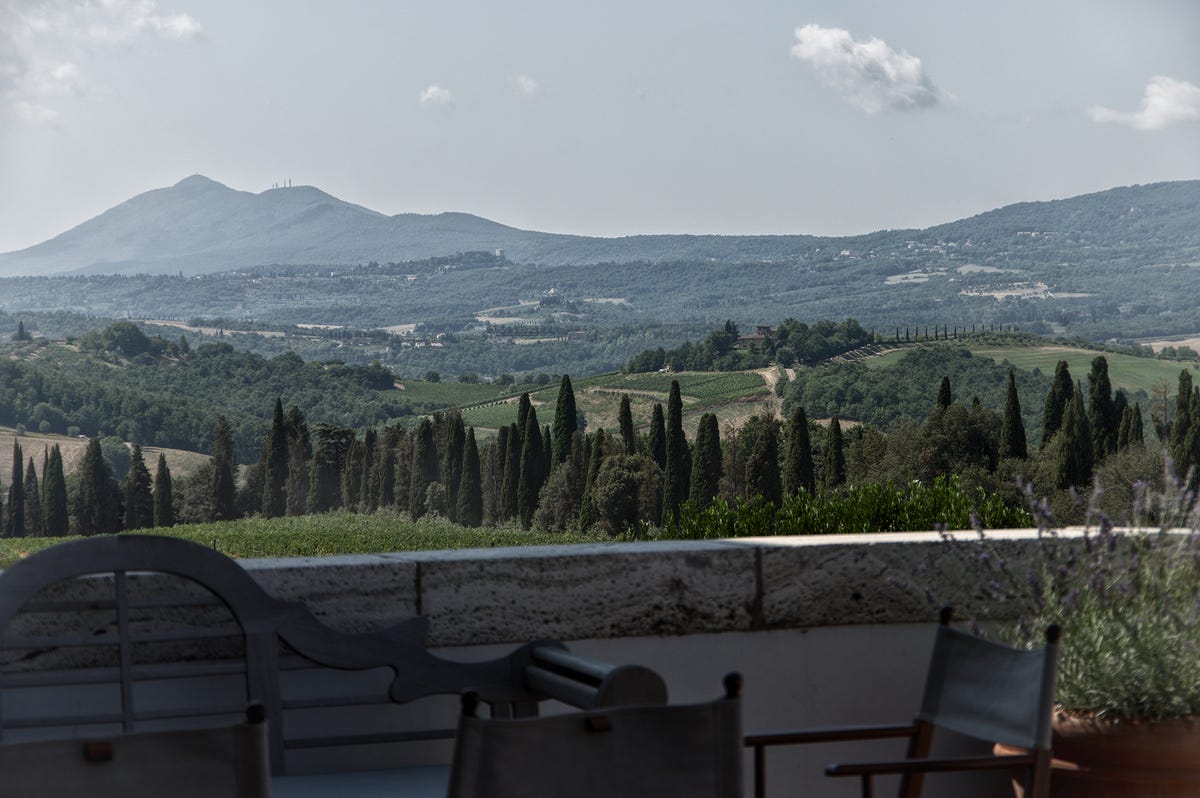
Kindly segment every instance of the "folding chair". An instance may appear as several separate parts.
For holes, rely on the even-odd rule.
[[[73,798],[80,796],[98,798],[268,798],[271,792],[265,716],[260,704],[248,709],[247,722],[231,726],[181,729],[0,744],[0,798]]]
[[[1051,764],[1051,722],[1057,674],[1059,627],[1051,625],[1046,632],[1046,647],[1034,650],[1014,649],[950,627],[953,608],[942,609],[919,712],[912,724],[889,726],[861,726],[749,735],[744,744],[754,750],[755,798],[765,796],[765,749],[772,746],[892,738],[909,738],[907,757],[902,760],[829,765],[825,775],[837,777],[858,776],[862,781],[862,796],[873,796],[873,775],[901,775],[899,797],[912,798],[920,797],[925,773],[1006,769],[1024,773],[1024,796],[1042,798],[1048,795]],[[943,728],[976,739],[1023,749],[1028,753],[979,757],[929,758],[934,729]]]
[[[741,794],[741,743],[740,674],[725,676],[725,696],[712,702],[689,705],[626,705],[595,711],[517,719],[479,718],[474,715],[477,703],[470,693],[464,697],[450,779],[449,798],[543,798],[550,796],[636,798],[735,798]]]

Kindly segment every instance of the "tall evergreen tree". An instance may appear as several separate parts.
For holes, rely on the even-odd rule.
[[[827,428],[823,454],[822,485],[826,490],[831,490],[845,483],[845,462],[841,428],[839,418],[835,414],[831,419]]]
[[[481,458],[483,470],[484,517],[497,526],[504,521],[504,502],[505,468],[508,446],[509,426],[501,426],[494,441],[490,445],[485,444]]]
[[[815,492],[815,466],[813,458],[809,428],[804,408],[798,404],[793,411],[788,426],[788,445],[784,472],[783,487],[786,495],[792,495],[804,490],[810,493]]]
[[[710,506],[714,498],[718,494],[723,465],[718,420],[715,414],[707,413],[701,417],[698,427],[693,456],[689,497],[697,509],[702,510]]]
[[[341,478],[341,502],[343,507],[352,512],[358,512],[363,509],[360,505],[362,497],[364,462],[367,457],[363,440],[354,437],[347,451]]]
[[[47,537],[63,537],[69,533],[69,517],[67,488],[63,468],[62,455],[59,447],[56,443],[49,453],[43,475],[43,524]]]
[[[42,512],[42,504],[38,480],[32,457],[28,459],[25,471],[24,490],[24,527],[26,536],[42,536],[44,532]]]
[[[556,465],[565,461],[570,452],[572,434],[578,429],[578,412],[571,382],[568,375],[564,374],[561,379],[559,390],[557,398],[552,430],[552,462]]]
[[[152,484],[151,477],[145,464],[142,450],[139,444],[134,444],[131,456],[131,462],[123,487],[125,511],[124,526],[126,530],[148,529],[154,526],[154,502],[151,488]]]
[[[653,407],[648,442],[650,456],[660,468],[665,469],[666,463],[666,428],[662,404],[656,402]]]
[[[1120,419],[1117,415],[1110,382],[1106,357],[1098,356],[1092,359],[1089,377],[1088,414],[1092,434],[1093,458],[1096,463],[1102,462],[1106,456],[1116,450],[1118,427]]]
[[[281,399],[277,396],[274,406],[271,426],[264,449],[264,493],[262,497],[262,513],[265,518],[282,517],[286,512],[286,503],[285,488],[288,472],[288,433]]]
[[[452,521],[457,521],[458,494],[460,487],[465,449],[466,434],[461,414],[457,409],[452,409],[446,416],[446,437],[441,472],[447,496],[448,518]]]
[[[379,484],[379,459],[378,455],[379,439],[377,431],[372,427],[368,427],[364,433],[362,449],[362,457],[360,481],[360,496],[359,503],[363,512],[370,513],[375,512],[378,508]]]
[[[748,497],[759,495],[766,502],[773,505],[779,505],[782,499],[782,486],[779,472],[777,427],[773,419],[764,418],[759,430],[758,435],[746,464],[746,492]]]
[[[1062,426],[1065,411],[1074,393],[1074,382],[1072,378],[1066,361],[1058,361],[1051,388],[1047,395],[1043,411],[1043,428],[1041,448],[1045,447]]]
[[[672,380],[668,401],[665,436],[665,465],[663,483],[663,520],[677,518],[679,508],[686,497],[688,486],[688,450],[682,424],[682,406],[680,386],[677,380]]]
[[[518,436],[522,446],[524,443],[524,434],[527,427],[527,417],[532,407],[530,396],[529,392],[524,392],[520,397],[518,401],[518,414],[516,424]]]
[[[440,480],[437,449],[435,444],[432,424],[428,418],[423,418],[418,425],[414,438],[409,494],[409,513],[414,520],[423,517],[428,509],[426,504],[429,485]]]
[[[380,438],[376,456],[378,463],[378,484],[376,506],[384,508],[392,508],[395,503],[395,479],[396,459],[395,450],[390,441],[389,436],[385,434]]]
[[[237,467],[235,460],[232,430],[224,415],[220,415],[215,425],[213,435],[212,462],[213,468],[212,503],[213,521],[232,520],[237,517],[236,502],[236,489]]]
[[[1129,431],[1128,439],[1129,445],[1134,445],[1139,446],[1144,445],[1144,436],[1143,419],[1140,407],[1140,403],[1135,403],[1132,409],[1132,416]]]
[[[1021,413],[1021,408],[1015,382],[1015,370],[1010,369],[1008,375],[1008,387],[1001,431],[1000,448],[999,455],[1004,458],[1028,459],[1027,441]]]
[[[347,455],[355,436],[353,431],[332,425],[322,423],[315,426],[317,441],[310,467],[310,483],[308,506],[308,513],[324,513],[341,507],[341,481]]]
[[[535,409],[531,407],[526,417],[526,427],[524,435],[519,468],[519,479],[517,497],[517,515],[524,529],[530,528],[537,505],[537,500],[544,478],[544,460],[542,439]]]
[[[622,394],[621,396],[618,414],[618,422],[623,444],[624,454],[631,455],[636,452],[636,440],[632,418],[630,398],[628,394]]]
[[[952,398],[951,385],[949,376],[943,376],[939,388],[937,399],[937,407],[944,410],[952,404]]]
[[[4,532],[6,537],[25,537],[25,530],[24,495],[25,491],[23,470],[24,466],[23,453],[18,440],[14,439],[11,478],[8,494],[7,513]]]
[[[309,428],[301,410],[294,404],[288,411],[285,417],[288,446],[288,462],[285,489],[286,514],[290,516],[299,516],[307,513],[311,486],[311,462],[313,454]]]
[[[154,478],[153,493],[153,525],[157,528],[173,527],[176,522],[173,501],[173,488],[171,474],[164,454],[160,453]]]
[[[112,477],[110,467],[104,458],[98,438],[92,438],[89,443],[77,471],[73,515],[77,522],[76,534],[87,536],[116,533],[120,527],[119,503],[117,499],[118,489]]]
[[[1187,443],[1188,437],[1197,421],[1192,412],[1193,398],[1195,391],[1189,369],[1182,369],[1178,379],[1175,416],[1170,425],[1170,451],[1175,464],[1176,472],[1181,477],[1186,475],[1191,466]]]
[[[504,454],[505,458],[503,493],[503,519],[508,520],[516,517],[518,510],[518,498],[521,476],[521,456],[523,448],[523,435],[516,427],[515,423],[510,425],[509,430],[507,450]]]
[[[1093,439],[1080,387],[1074,393],[1064,414],[1061,431],[1062,441],[1056,464],[1056,484],[1061,489],[1073,487],[1084,489],[1090,485],[1094,468],[1093,449]]]
[[[587,471],[583,494],[580,505],[580,528],[586,531],[596,522],[594,502],[592,500],[594,490],[605,455],[605,434],[604,429],[600,427],[591,438],[590,454],[587,460]]]
[[[481,524],[483,507],[480,463],[474,427],[467,428],[462,460],[461,477],[458,489],[457,522],[468,527],[477,527]]]

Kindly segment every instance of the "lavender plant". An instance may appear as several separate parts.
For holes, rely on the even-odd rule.
[[[1188,485],[1169,476],[1161,493],[1138,484],[1131,527],[1117,528],[1095,508],[1100,494],[1093,494],[1083,532],[1056,530],[1051,508],[1026,488],[1032,514],[1038,521],[1038,544],[1007,550],[978,527],[974,554],[983,583],[966,611],[981,618],[1017,617],[1017,621],[998,624],[998,636],[1013,644],[1041,646],[1046,626],[1059,623],[1063,630],[1057,702],[1064,711],[1113,718],[1151,720],[1200,715],[1200,503]],[[943,534],[949,543],[963,544]]]

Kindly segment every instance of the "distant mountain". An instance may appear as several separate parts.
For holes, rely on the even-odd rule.
[[[472,251],[501,250],[510,261],[558,266],[608,262],[612,263],[713,261],[727,263],[810,261],[831,250],[899,252],[911,244],[1009,244],[1016,234],[1052,234],[1056,250],[1065,244],[1086,247],[1168,246],[1172,253],[1200,251],[1200,180],[1127,187],[1058,201],[1022,203],[922,231],[890,231],[836,239],[807,236],[717,236],[665,235],[598,238],[524,231],[464,213],[386,215],[340,200],[313,187],[277,188],[257,194],[235,190],[197,174],[170,187],[145,192],[48,241],[23,250],[0,255],[0,276],[76,273],[206,273],[263,265],[314,264],[344,265],[370,262],[401,262]]]

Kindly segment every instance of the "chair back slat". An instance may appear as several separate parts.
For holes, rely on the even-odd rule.
[[[1055,644],[1032,650],[1016,649],[975,636],[942,624],[938,629],[918,719],[974,738],[1032,749],[1049,749],[1049,731],[1057,653]]]

